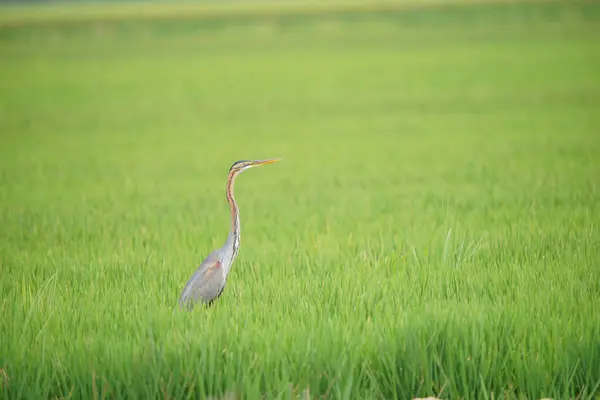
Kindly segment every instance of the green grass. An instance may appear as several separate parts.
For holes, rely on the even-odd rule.
[[[597,398],[600,394],[600,112],[600,5],[596,3],[490,4],[345,14],[293,14],[246,17],[137,19],[6,24],[0,28],[0,388],[2,398],[192,398],[235,392],[239,398],[291,398],[308,388],[312,398],[404,398],[433,395],[445,398]],[[225,291],[215,307],[188,313],[173,313],[181,289],[203,258],[226,239],[230,218],[224,194],[227,169],[235,160],[282,156],[284,162],[245,172],[237,181],[236,194],[241,210],[242,244]]]

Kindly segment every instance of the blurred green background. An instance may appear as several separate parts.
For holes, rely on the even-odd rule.
[[[61,4],[0,7],[0,340],[0,388],[5,398],[94,397],[201,398],[228,393],[240,398],[292,398],[307,390],[311,398],[406,398],[434,395],[444,398],[595,398],[600,384],[600,256],[598,188],[600,141],[600,6],[595,2],[479,2],[259,3],[243,2]],[[191,313],[173,313],[181,288],[207,254],[224,243],[230,223],[224,188],[228,169],[235,160],[282,157],[281,163],[246,172],[235,183],[241,213],[242,243],[223,296],[215,307]]]

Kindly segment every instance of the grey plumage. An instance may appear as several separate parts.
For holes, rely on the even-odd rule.
[[[183,290],[180,299],[180,304],[189,309],[193,308],[194,303],[203,302],[210,306],[214,300],[220,296],[225,287],[226,279],[219,256],[220,250],[212,252],[200,265],[192,276]]]

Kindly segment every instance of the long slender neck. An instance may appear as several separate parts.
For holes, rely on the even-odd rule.
[[[239,209],[234,197],[234,185],[235,179],[238,173],[234,171],[231,171],[228,176],[226,190],[226,197],[230,207],[231,215],[231,228],[226,243],[227,247],[231,249],[231,257],[230,266],[237,255],[240,244],[240,228]]]

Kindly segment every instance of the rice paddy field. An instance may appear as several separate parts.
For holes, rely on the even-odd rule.
[[[72,398],[404,399],[431,396],[447,399],[599,399],[600,392],[600,2],[521,2],[317,4],[149,4],[0,8],[0,399]],[[282,162],[244,172],[235,183],[241,214],[241,247],[224,292],[214,307],[175,311],[181,289],[207,254],[225,243],[231,221],[224,188],[228,170],[236,160],[281,157]]]

